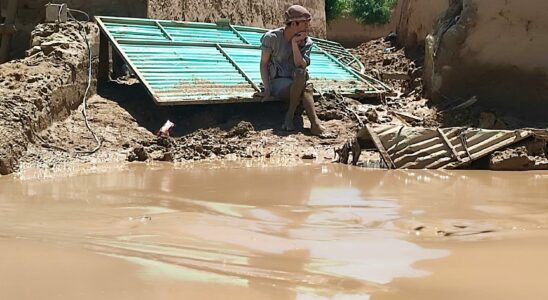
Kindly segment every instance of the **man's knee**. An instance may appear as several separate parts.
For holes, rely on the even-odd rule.
[[[306,82],[307,78],[307,70],[303,68],[296,68],[293,75],[295,81],[302,82]]]
[[[303,91],[303,94],[307,96],[313,97],[314,92],[314,88],[312,83],[308,82],[307,82]]]

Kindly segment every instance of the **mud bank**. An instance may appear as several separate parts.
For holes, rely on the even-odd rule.
[[[7,174],[16,170],[19,158],[26,150],[29,142],[36,142],[36,133],[48,127],[56,120],[62,120],[71,114],[81,103],[87,86],[88,76],[88,52],[84,38],[81,34],[79,25],[75,23],[66,23],[62,24],[41,24],[32,33],[32,47],[27,53],[27,57],[21,60],[17,60],[0,65],[0,119],[0,174]],[[97,53],[96,49],[98,29],[92,24],[87,24],[86,29],[89,42],[93,53]],[[95,92],[95,80],[92,80],[90,94]],[[92,60],[95,67],[95,55]],[[95,78],[95,71],[91,77]]]
[[[540,121],[545,121],[548,114],[548,63],[545,50],[548,46],[548,39],[545,34],[548,22],[544,16],[548,11],[548,2],[533,0],[521,1],[497,1],[455,0],[427,40],[425,71],[425,80],[426,88],[433,101],[440,101],[446,98],[465,100],[477,95],[478,102],[490,107],[504,110],[528,119],[536,118]]]

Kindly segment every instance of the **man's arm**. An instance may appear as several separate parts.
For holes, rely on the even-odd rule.
[[[264,94],[263,96],[266,98],[271,96],[271,90],[269,74],[268,69],[268,65],[270,60],[271,54],[269,51],[262,51],[261,57],[260,68],[261,80],[262,78],[263,85],[265,89]]]
[[[299,44],[303,41],[305,41],[307,37],[307,33],[302,33],[295,35],[292,39],[292,47],[294,62],[295,66],[299,68],[305,68],[308,66],[307,62],[304,58],[301,53],[301,50]]]

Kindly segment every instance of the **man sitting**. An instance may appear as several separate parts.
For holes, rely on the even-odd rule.
[[[294,130],[294,115],[298,106],[301,102],[311,123],[311,133],[315,135],[321,135],[324,131],[315,112],[312,83],[306,83],[309,78],[307,68],[310,63],[310,55],[313,43],[307,34],[311,18],[311,14],[303,6],[293,5],[285,13],[285,26],[265,33],[261,39],[262,49],[260,68],[261,76],[264,87],[264,98],[276,97],[289,102],[289,106],[282,129],[289,131]]]

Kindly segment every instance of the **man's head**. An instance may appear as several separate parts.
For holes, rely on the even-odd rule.
[[[308,31],[309,24],[312,18],[310,12],[305,8],[299,5],[291,5],[284,14],[284,18],[286,26],[291,28],[295,30],[295,32],[301,32]]]

